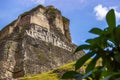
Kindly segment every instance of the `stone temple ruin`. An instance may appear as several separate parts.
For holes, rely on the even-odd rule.
[[[69,20],[61,15],[61,12],[57,9],[52,6],[43,7],[41,4],[33,9],[19,16],[17,20],[14,21],[5,27],[0,31],[0,80],[2,79],[6,80],[8,77],[9,79],[23,77],[27,75],[36,74],[44,72],[55,68],[67,63],[75,60],[79,58],[84,55],[84,52],[82,51],[79,52],[79,54],[73,55],[73,53],[77,46],[76,45],[72,43],[70,34],[69,29]]]

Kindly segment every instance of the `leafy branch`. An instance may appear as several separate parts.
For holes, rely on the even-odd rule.
[[[89,80],[89,78],[93,79],[94,80],[119,80],[120,78],[120,47],[120,25],[116,26],[116,20],[115,13],[113,9],[112,9],[107,13],[106,18],[106,19],[108,26],[108,27],[103,30],[98,28],[94,28],[89,31],[89,32],[93,34],[98,35],[98,37],[94,37],[96,38],[86,40],[86,44],[81,45],[78,47],[74,53],[75,53],[82,50],[89,50],[87,54],[82,57],[83,58],[78,59],[75,65],[75,71],[71,71],[64,73],[63,77],[61,78],[65,79],[74,78],[77,80],[80,80],[85,79]],[[93,56],[95,57],[90,61],[90,62],[86,68],[85,70],[85,74],[83,75],[77,72],[78,69],[83,66],[85,62]],[[96,62],[100,59],[102,59],[102,65],[96,66]]]

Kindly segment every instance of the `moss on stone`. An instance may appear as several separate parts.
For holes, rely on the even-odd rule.
[[[67,24],[68,23],[69,25],[69,19],[65,18],[67,17],[62,16],[63,20],[63,23]]]
[[[37,53],[41,63],[43,64],[46,63],[46,58],[43,52],[39,49],[37,49],[36,52]]]
[[[47,12],[52,18],[56,18],[56,10],[51,8],[51,10],[50,8]]]
[[[18,29],[19,27],[19,32],[25,32],[23,31],[28,30],[29,27],[27,26],[19,26]]]
[[[57,75],[58,74],[52,73],[51,75],[51,72],[47,72],[45,73],[44,73],[32,76],[29,76],[25,78],[19,79],[22,80],[58,80]]]
[[[30,13],[35,11],[39,8],[45,9],[46,8],[42,5],[38,5],[38,6],[29,11],[26,12],[21,15],[21,17],[23,17],[30,14]]]
[[[11,46],[9,45],[11,44],[7,44],[7,49],[9,50]]]
[[[22,17],[26,17],[24,16],[29,15],[29,10],[28,12],[24,12],[21,16]]]
[[[1,31],[1,32],[10,26],[13,26],[17,20],[14,20],[14,21],[4,27]]]
[[[37,6],[43,9],[44,9],[46,8],[42,5]]]
[[[49,14],[51,18],[55,19],[57,15],[57,14],[61,13],[59,10],[53,7],[50,7],[46,10],[48,14]]]

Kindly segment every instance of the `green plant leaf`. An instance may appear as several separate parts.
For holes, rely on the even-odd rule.
[[[119,45],[120,43],[120,25],[115,29],[114,34],[114,38],[117,45]]]
[[[75,65],[75,70],[77,70],[89,59],[94,55],[94,52],[91,52],[83,56],[78,60],[77,61]]]
[[[107,56],[103,55],[102,58],[103,59],[102,64],[107,67],[108,70],[109,68],[109,71],[112,71],[114,67],[113,66],[112,64],[111,66],[112,59],[111,61],[111,56]]]
[[[91,71],[95,68],[96,63],[100,56],[95,56],[92,60],[88,65],[86,69],[86,73],[90,72]]]
[[[75,53],[84,49],[89,49],[90,47],[90,45],[85,44],[83,45],[78,46],[74,53]]]
[[[65,72],[62,77],[62,79],[68,79],[75,78],[75,75],[78,75],[80,73],[73,71],[67,71],[69,72]]]
[[[97,37],[95,38],[86,40],[86,42],[90,44],[91,45],[90,49],[93,50],[97,48],[105,46],[104,42],[105,44],[106,40],[105,42],[106,39],[103,37]]]
[[[88,39],[84,42],[90,43],[88,44],[93,44],[94,43],[93,39]]]
[[[82,77],[83,79],[89,77],[89,75],[91,75],[93,71],[91,71],[87,73]]]
[[[113,9],[112,9],[107,13],[106,18],[106,20],[108,24],[110,29],[112,29],[116,27],[116,21],[115,14]]]
[[[90,47],[90,49],[95,49],[98,43],[97,42],[95,38],[93,39],[87,39],[85,42],[89,43]]]
[[[108,80],[112,77],[118,75],[116,76],[120,76],[120,72],[112,72],[107,76],[105,76],[103,80]],[[118,79],[117,77],[115,80]]]
[[[114,79],[116,80],[120,80],[120,78],[116,78],[118,79]]]
[[[115,58],[115,59],[119,64],[120,62],[120,54],[118,53],[114,56]]]
[[[107,71],[107,69],[108,68],[104,67],[105,68],[103,72],[102,71],[102,76],[106,77],[107,76],[113,73],[109,71]]]
[[[97,43],[98,45],[98,41],[100,44],[101,39],[100,41],[100,37],[96,37],[96,38],[86,40],[86,42],[90,44],[90,45],[94,45],[94,47]]]
[[[95,34],[100,35],[104,32],[100,29],[98,28],[94,28],[89,31],[89,32]]]

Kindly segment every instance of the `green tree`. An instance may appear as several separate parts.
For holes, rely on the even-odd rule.
[[[93,80],[120,80],[120,71],[119,73],[120,69],[120,25],[116,26],[116,22],[115,13],[113,9],[112,9],[107,13],[106,18],[106,19],[108,26],[108,27],[103,30],[98,28],[94,28],[89,31],[91,33],[98,35],[98,36],[92,39],[89,39],[85,41],[88,43],[78,46],[75,52],[75,53],[82,50],[89,50],[87,54],[82,57],[83,58],[78,59],[75,65],[75,71],[69,71],[65,73],[64,74],[62,78],[64,79],[75,78],[77,80],[87,79],[88,80],[91,78]],[[93,57],[94,55],[94,57],[88,65],[86,69],[85,68],[85,73],[86,74],[82,75],[76,71],[81,67],[82,67],[85,62],[92,57]],[[101,58],[102,60],[102,66],[97,66],[96,68],[96,62]]]

